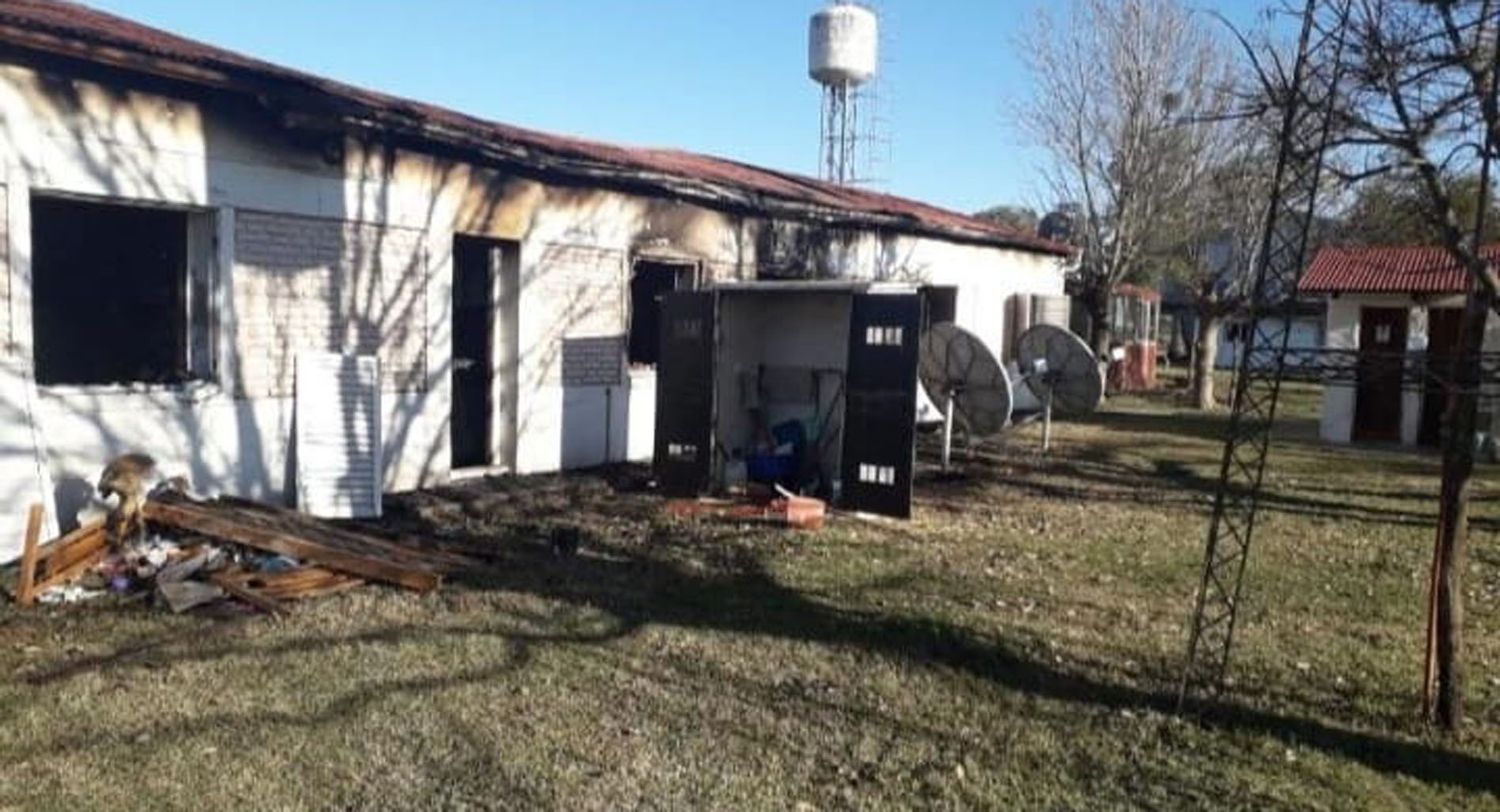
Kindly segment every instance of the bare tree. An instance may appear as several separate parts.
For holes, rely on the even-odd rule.
[[[1227,116],[1216,121],[1196,164],[1182,222],[1164,230],[1165,254],[1159,261],[1167,277],[1178,283],[1193,304],[1197,322],[1190,386],[1198,409],[1216,409],[1214,373],[1221,329],[1226,320],[1243,311],[1247,304],[1272,181],[1275,160],[1268,132],[1253,119]]]
[[[1042,14],[1026,41],[1027,61],[1037,86],[1032,100],[1018,114],[1026,130],[1050,154],[1044,172],[1056,199],[1076,205],[1078,214],[1071,237],[1081,249],[1080,268],[1081,296],[1093,321],[1091,343],[1102,353],[1109,345],[1108,305],[1113,287],[1126,279],[1147,276],[1142,266],[1153,232],[1177,217],[1193,180],[1196,156],[1203,145],[1205,113],[1221,98],[1227,63],[1223,50],[1206,25],[1175,0],[1075,0],[1063,25]]]
[[[1432,577],[1429,631],[1429,670],[1425,691],[1436,691],[1435,715],[1446,728],[1456,729],[1463,720],[1463,576],[1467,563],[1468,509],[1478,409],[1479,356],[1488,314],[1497,304],[1497,272],[1479,248],[1485,225],[1484,205],[1490,200],[1490,165],[1500,144],[1500,103],[1497,99],[1497,75],[1500,71],[1500,0],[1350,0],[1347,21],[1327,13],[1317,19],[1324,35],[1340,26],[1344,34],[1344,91],[1333,115],[1335,144],[1344,154],[1339,171],[1348,181],[1359,182],[1393,173],[1411,174],[1423,194],[1420,212],[1452,259],[1467,272],[1473,283],[1460,327],[1460,346],[1448,380],[1442,481]],[[1478,172],[1480,212],[1466,224],[1461,213],[1466,192],[1456,179]]]

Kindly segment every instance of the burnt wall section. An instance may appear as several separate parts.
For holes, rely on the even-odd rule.
[[[425,305],[427,274],[421,230],[312,217],[240,210],[235,217],[234,297],[238,314],[233,344],[238,361],[236,391],[241,397],[292,396],[296,352],[302,349],[379,355],[386,391],[417,391],[423,386],[426,362]]]

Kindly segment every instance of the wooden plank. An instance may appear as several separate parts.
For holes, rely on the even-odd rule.
[[[108,536],[102,527],[91,529],[83,535],[70,534],[64,538],[72,539],[68,544],[54,549],[51,555],[41,562],[42,566],[40,572],[42,578],[50,578],[53,574],[71,569],[80,561],[87,559],[97,560],[96,554],[108,549]]]
[[[35,598],[35,579],[38,551],[38,545],[44,513],[43,504],[37,503],[30,506],[23,545],[18,586],[15,595],[18,605],[31,606]]]
[[[241,584],[222,573],[211,576],[211,581],[232,596],[260,609],[270,614],[284,614],[287,610],[280,602],[257,591]]]
[[[335,546],[351,546],[356,550],[379,550],[382,558],[394,561],[401,561],[437,571],[451,572],[477,568],[483,565],[474,558],[446,550],[436,550],[397,542],[381,536],[345,529],[285,508],[226,495],[218,498],[212,504],[215,511],[225,506],[236,509],[235,517],[264,524],[274,529],[297,535],[304,535],[317,541]]]
[[[37,593],[69,583],[80,577],[91,568],[101,562],[108,554],[108,546],[100,546],[85,557],[79,559],[60,570],[55,571],[49,570],[44,579],[38,581],[34,588]]]
[[[103,531],[105,527],[105,520],[101,518],[83,524],[69,533],[45,543],[39,548],[38,561],[45,561],[69,548],[80,541]]]
[[[280,600],[297,600],[325,596],[357,587],[363,584],[363,580],[322,568],[308,567],[288,572],[276,573],[262,573],[238,571],[223,574],[240,585],[253,589],[267,596]]]
[[[212,509],[200,505],[174,504],[152,501],[145,505],[145,518],[157,523],[237,543],[264,551],[313,562],[329,568],[371,580],[394,584],[418,591],[431,591],[441,584],[441,575],[426,569],[397,564],[371,556],[332,547],[308,539],[255,526],[221,517]]]

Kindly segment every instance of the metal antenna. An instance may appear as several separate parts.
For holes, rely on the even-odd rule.
[[[1249,336],[1239,362],[1218,485],[1216,489],[1178,701],[1181,710],[1199,689],[1219,690],[1227,673],[1242,590],[1294,313],[1297,284],[1303,270],[1333,109],[1340,84],[1345,25],[1351,0],[1307,0],[1289,87],[1267,87],[1282,113],[1275,172],[1249,302]]]

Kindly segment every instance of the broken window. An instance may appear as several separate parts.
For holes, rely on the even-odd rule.
[[[639,260],[634,263],[630,284],[630,320],[628,344],[628,360],[633,365],[655,365],[659,359],[661,300],[666,293],[676,290],[687,290],[696,287],[697,266],[688,263]]]
[[[63,384],[180,383],[212,374],[208,264],[212,216],[178,210],[38,196],[32,199],[32,315],[36,377],[38,384]]]
[[[956,306],[958,290],[956,286],[947,286],[927,285],[920,289],[924,307],[924,328],[929,327],[933,324],[956,321]]]

